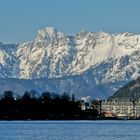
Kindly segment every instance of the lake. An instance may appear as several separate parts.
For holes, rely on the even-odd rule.
[[[106,120],[104,121],[0,121],[0,140],[140,140],[140,121],[111,121]]]

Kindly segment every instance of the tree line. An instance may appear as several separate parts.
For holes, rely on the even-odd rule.
[[[98,115],[97,109],[82,111],[81,108],[80,100],[75,100],[75,96],[73,94],[70,98],[70,96],[68,93],[64,93],[60,95],[48,92],[44,92],[40,95],[35,91],[26,92],[21,96],[15,96],[13,92],[11,91],[5,91],[2,96],[1,94],[0,101],[0,120],[70,120],[75,119],[73,120],[80,119],[96,119]]]

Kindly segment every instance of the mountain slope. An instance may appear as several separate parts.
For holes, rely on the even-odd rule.
[[[115,94],[108,99],[117,99],[115,98],[119,99],[128,98],[134,99],[138,99],[140,96],[140,77],[135,80],[133,80],[128,83],[114,93]]]
[[[36,39],[34,41],[21,44],[17,45],[9,44],[4,44],[0,43],[0,78],[6,78],[27,79],[30,81],[39,80],[43,78],[49,80],[57,80],[62,81],[54,85],[55,92],[67,91],[71,93],[77,94],[78,96],[89,95],[96,97],[99,95],[99,97],[106,97],[112,94],[112,93],[131,80],[137,78],[140,74],[140,35],[136,35],[128,33],[116,34],[110,34],[102,32],[96,33],[85,31],[79,33],[74,36],[68,36],[52,27],[48,27],[38,31]],[[65,82],[62,80],[65,79]],[[71,81],[71,84],[68,82]]]
[[[13,44],[6,44],[0,43],[0,78],[7,78],[12,77],[14,78],[19,77],[19,61],[17,57],[16,58],[15,53],[17,49],[17,45]]]

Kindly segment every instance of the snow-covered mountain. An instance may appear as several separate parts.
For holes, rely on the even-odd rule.
[[[125,84],[131,80],[137,78],[140,74],[140,35],[136,35],[128,33],[114,34],[110,34],[102,32],[95,33],[93,32],[83,31],[79,33],[74,36],[68,36],[63,33],[52,27],[48,27],[41,30],[39,30],[36,38],[34,41],[16,45],[12,44],[6,44],[0,43],[0,78],[5,81],[10,78],[23,79],[28,79],[24,81],[33,82],[38,89],[49,90],[56,92],[67,92],[76,94],[78,96],[82,96],[89,95],[95,97],[102,97],[104,98],[110,95],[117,89]],[[4,83],[0,88],[3,89]],[[10,88],[10,84],[8,85],[6,86]]]

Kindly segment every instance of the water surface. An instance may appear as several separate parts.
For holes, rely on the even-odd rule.
[[[140,121],[0,121],[0,140],[140,140]]]

